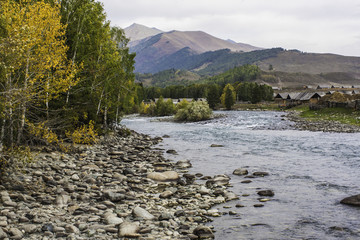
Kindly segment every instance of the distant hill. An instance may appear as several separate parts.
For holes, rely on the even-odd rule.
[[[259,67],[264,70],[268,70],[271,64],[275,71],[289,72],[293,73],[300,72],[315,74],[337,72],[341,72],[348,73],[354,76],[360,76],[360,57],[350,57],[332,54],[303,53],[297,50],[292,50],[288,51],[281,51],[275,56],[270,57],[256,62]]]
[[[168,62],[170,60],[177,69],[177,65],[182,64],[185,58],[211,51],[214,51],[224,49],[228,49],[234,52],[247,52],[262,49],[246,44],[220,39],[201,31],[178,31],[162,32],[157,29],[149,28],[145,26],[137,24],[133,24],[125,29],[125,35],[131,39],[129,46],[131,52],[136,52],[135,65],[135,71],[142,73],[153,73],[171,68],[164,63]],[[174,59],[175,56],[179,59]]]
[[[277,86],[288,87],[323,84],[327,83],[350,84],[360,85],[360,57],[350,57],[331,54],[304,53],[297,50],[285,50],[281,48],[263,49],[249,45],[250,44],[237,43],[231,40],[223,40],[200,31],[191,31],[183,32],[179,31],[163,32],[160,30],[137,24],[133,24],[125,30],[129,37],[136,40],[130,42],[130,51],[136,52],[135,65],[135,72],[140,73],[156,73],[171,69],[179,69],[193,72],[196,75],[181,73],[181,77],[177,76],[169,79],[169,81],[158,81],[158,76],[155,76],[155,81],[144,81],[148,83],[152,82],[157,85],[164,85],[171,84],[172,80],[178,81],[180,79],[181,84],[185,84],[186,76],[190,82],[194,81],[194,76],[199,76],[203,77],[217,75],[235,67],[247,64],[251,64],[259,66],[261,70],[268,72],[267,78],[259,80]]]
[[[144,86],[149,86],[164,87],[172,85],[188,85],[192,83],[197,82],[201,77],[197,74],[189,71],[183,70],[169,69],[153,74],[136,74],[136,80],[139,82],[143,83]]]

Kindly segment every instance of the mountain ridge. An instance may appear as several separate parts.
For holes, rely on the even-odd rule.
[[[215,37],[203,31],[182,31],[174,30],[167,32],[161,32],[158,29],[154,30],[143,25],[137,24],[133,24],[125,29],[125,33],[128,38],[130,38],[129,46],[131,52],[136,52],[135,65],[136,72],[149,72],[153,73],[160,70],[166,70],[157,66],[159,62],[165,62],[170,60],[170,56],[179,55],[186,52],[187,56],[191,56],[207,52],[220,50],[223,49],[229,49],[235,52],[247,52],[262,49],[249,44],[241,43],[237,43],[233,41],[225,40]],[[187,52],[183,50],[187,48]],[[139,32],[144,31],[144,34]]]
[[[133,25],[139,29],[145,29],[148,35],[144,38],[129,42],[130,52],[136,52],[135,65],[135,72],[140,73],[155,73],[169,69],[179,69],[191,71],[202,76],[210,76],[218,74],[228,70],[234,67],[246,64],[251,64],[259,66],[262,71],[275,72],[273,71],[288,73],[277,76],[283,82],[288,80],[283,78],[290,78],[289,82],[299,81],[298,86],[302,82],[307,85],[313,83],[315,86],[319,80],[322,84],[333,73],[340,73],[340,77],[335,80],[345,82],[351,81],[354,84],[360,84],[360,57],[351,57],[334,54],[314,53],[307,53],[296,50],[287,50],[280,48],[263,49],[247,44],[237,43],[229,39],[227,40],[220,39],[202,31],[179,31],[175,30],[168,32],[148,31],[149,27],[143,26]],[[302,77],[297,78],[296,73],[305,73]],[[317,75],[314,77],[306,77],[306,74]],[[325,78],[317,76],[323,74]]]

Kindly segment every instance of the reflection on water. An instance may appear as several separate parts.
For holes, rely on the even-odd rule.
[[[337,204],[341,199],[347,196],[360,193],[360,174],[359,133],[330,133],[299,131],[292,129],[291,123],[284,120],[280,112],[251,112],[235,111],[233,112],[219,112],[227,117],[199,123],[179,123],[152,121],[148,118],[127,118],[122,121],[126,126],[137,131],[155,136],[169,135],[160,146],[166,149],[175,149],[179,155],[167,155],[172,160],[189,159],[193,163],[192,173],[200,172],[206,175],[227,174],[232,178],[232,191],[240,195],[240,200],[217,206],[221,212],[235,211],[238,215],[225,215],[220,218],[215,218],[213,224],[217,230],[216,239],[355,239],[360,238],[360,209]],[[232,175],[233,170],[240,167],[246,167],[250,172],[259,171],[269,172],[270,176],[252,179],[251,183],[243,184],[244,177]],[[275,196],[261,208],[253,208],[254,204],[259,203],[257,189],[271,189],[275,192]],[[211,148],[210,144],[222,144],[223,148]],[[236,203],[244,204],[244,208],[235,208]]]

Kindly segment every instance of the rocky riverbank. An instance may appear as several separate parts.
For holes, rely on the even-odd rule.
[[[288,113],[286,117],[290,120],[294,122],[294,126],[296,129],[309,131],[313,131],[334,132],[340,132],[349,133],[360,132],[360,127],[358,126],[346,124],[342,124],[338,122],[332,121],[309,121],[299,116],[299,112],[298,112],[293,111]]]
[[[196,239],[213,238],[212,229],[202,224],[210,221],[210,216],[220,216],[219,212],[209,209],[214,205],[238,198],[235,194],[227,190],[230,178],[225,175],[219,175],[214,177],[188,174],[186,169],[192,165],[186,160],[175,163],[168,160],[163,157],[162,151],[155,151],[152,147],[161,141],[161,138],[153,138],[133,132],[128,136],[122,136],[118,134],[102,140],[97,145],[79,147],[78,152],[70,154],[57,152],[45,153],[40,153],[35,157],[35,161],[22,171],[2,176],[0,188],[1,201],[0,210],[0,239],[125,239],[133,237],[137,239]],[[199,178],[203,178],[202,183],[197,183]]]

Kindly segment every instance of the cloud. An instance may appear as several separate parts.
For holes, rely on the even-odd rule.
[[[289,49],[296,48],[303,51],[314,52],[332,52],[340,54],[360,56],[360,49],[353,44],[358,43],[358,29],[360,29],[360,5],[357,0],[291,0],[223,0],[219,1],[205,0],[133,0],[129,2],[113,0],[101,0],[112,24],[125,28],[135,22],[151,27],[155,27],[165,31],[176,30],[188,31],[193,30],[201,30],[220,38],[228,39],[229,38],[239,42],[243,42],[262,47],[283,47]]]

